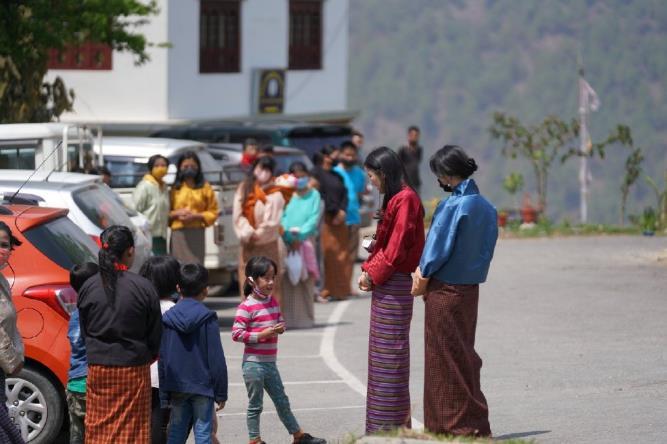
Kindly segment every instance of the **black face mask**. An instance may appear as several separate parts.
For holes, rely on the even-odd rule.
[[[192,178],[192,179],[196,178],[198,174],[198,170],[197,169],[188,167],[181,170],[181,174],[183,178]]]
[[[352,160],[349,160],[345,159],[347,160],[342,160],[343,165],[349,168],[350,167],[354,166],[357,162]]]
[[[450,193],[454,190],[453,189],[450,184],[442,184],[438,179],[437,183],[438,182],[439,187],[445,191],[445,192]]]

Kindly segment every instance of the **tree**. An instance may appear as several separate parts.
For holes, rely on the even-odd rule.
[[[0,123],[49,121],[72,109],[74,94],[58,76],[52,83],[45,81],[49,51],[53,49],[61,50],[87,42],[96,42],[108,44],[116,51],[126,51],[135,55],[135,63],[142,64],[150,59],[146,50],[149,45],[144,36],[136,31],[136,27],[145,24],[149,16],[158,13],[157,5],[155,0],[144,3],[136,0],[5,0],[0,3]]]
[[[547,116],[540,124],[527,126],[521,123],[518,118],[496,111],[493,116],[493,123],[489,129],[492,138],[501,141],[503,145],[502,151],[504,155],[513,158],[520,156],[526,158],[531,164],[535,175],[538,198],[538,210],[545,212],[547,207],[547,186],[549,173],[553,163],[560,157],[560,161],[564,162],[573,155],[580,155],[579,150],[571,145],[579,135],[579,123],[575,118],[568,123],[555,116]]]
[[[644,159],[644,156],[641,148],[635,146],[630,127],[628,125],[618,124],[605,140],[593,146],[604,156],[605,147],[610,145],[619,144],[629,149],[630,153],[626,159],[625,164],[625,171],[620,189],[621,193],[620,224],[625,225],[627,201],[631,187],[637,182],[642,172],[641,165]]]

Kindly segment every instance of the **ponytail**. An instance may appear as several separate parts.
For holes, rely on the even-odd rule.
[[[134,246],[134,240],[131,230],[124,226],[114,225],[105,229],[102,233],[100,237],[102,245],[98,255],[99,263],[99,270],[105,292],[110,303],[115,301],[116,286],[119,274],[121,270],[120,262],[123,255],[128,249]]]

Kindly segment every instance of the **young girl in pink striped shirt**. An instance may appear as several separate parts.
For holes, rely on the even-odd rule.
[[[302,431],[290,408],[289,400],[285,393],[282,381],[276,365],[278,336],[285,331],[285,326],[278,303],[271,295],[277,270],[276,264],[266,257],[260,256],[250,258],[245,269],[246,279],[243,290],[246,299],[238,306],[232,332],[233,340],[245,343],[242,369],[249,400],[247,415],[247,422],[250,444],[264,444],[260,436],[260,423],[259,418],[263,408],[263,393],[265,389],[274,403],[280,419],[289,433],[293,435],[295,444],[326,444],[325,440],[314,437]]]

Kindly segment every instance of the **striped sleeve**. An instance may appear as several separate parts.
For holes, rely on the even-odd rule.
[[[259,338],[258,339],[259,332],[251,331],[250,325],[251,321],[250,313],[245,302],[239,305],[236,312],[234,323],[232,329],[232,337],[234,341],[246,343],[257,343]]]

